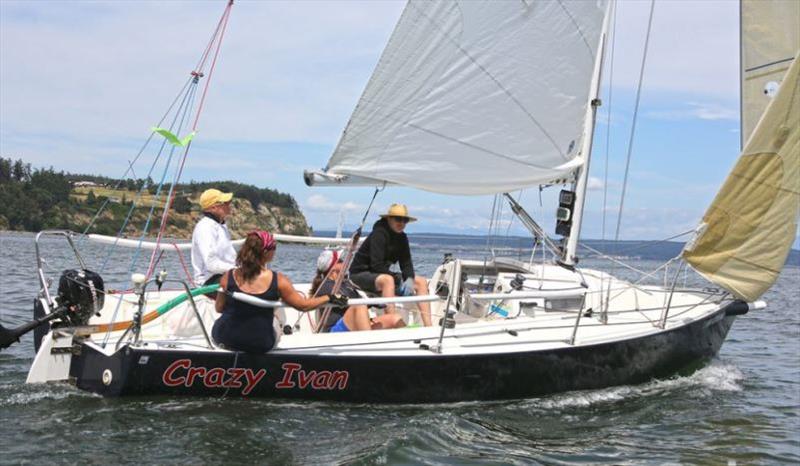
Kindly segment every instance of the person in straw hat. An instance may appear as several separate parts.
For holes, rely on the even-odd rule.
[[[407,224],[417,220],[409,215],[407,207],[402,204],[392,204],[387,211],[373,226],[371,233],[361,245],[354,257],[349,271],[351,280],[362,289],[386,297],[420,295],[428,294],[428,281],[415,275],[408,239],[404,231]],[[418,303],[421,318],[425,326],[431,326],[430,307],[428,303]],[[394,304],[388,304],[385,312],[391,314],[396,312]],[[400,273],[390,271],[390,266],[399,262]]]
[[[201,195],[199,201],[203,214],[193,230],[191,259],[195,285],[218,283],[223,273],[235,267],[236,255],[231,240],[231,235],[225,223],[226,218],[231,214],[232,193],[225,193],[217,189],[207,189]]]

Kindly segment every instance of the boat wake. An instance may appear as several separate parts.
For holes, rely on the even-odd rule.
[[[92,394],[77,390],[74,387],[67,384],[44,384],[30,385],[15,383],[0,385],[0,394],[7,394],[0,399],[0,407],[26,405],[43,401],[56,401],[74,397],[85,398],[99,397],[99,395]]]
[[[544,398],[531,399],[525,402],[525,407],[549,410],[576,407],[589,407],[646,398],[659,397],[672,394],[677,391],[692,391],[700,396],[707,396],[714,392],[737,392],[743,389],[742,382],[746,376],[734,365],[721,360],[715,359],[707,366],[687,376],[680,376],[663,380],[656,380],[639,385],[611,387],[603,389],[564,393]]]

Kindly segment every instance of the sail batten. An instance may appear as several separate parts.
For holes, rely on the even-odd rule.
[[[607,0],[565,3],[561,2],[494,2],[481,0],[437,2],[410,0],[325,170],[332,179],[372,180],[449,194],[485,194],[511,191],[571,176],[586,158],[580,152],[592,78]]]

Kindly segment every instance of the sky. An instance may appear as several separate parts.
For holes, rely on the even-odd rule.
[[[404,2],[386,1],[236,1],[199,126],[182,180],[232,180],[291,193],[315,230],[335,230],[341,216],[347,229],[358,225],[372,195],[372,188],[308,188],[302,181],[302,171],[324,167],[404,7]],[[57,2],[0,0],[0,156],[71,172],[120,177],[197,62],[225,6],[225,1]],[[688,2],[659,0],[656,4],[622,218],[619,239],[662,239],[694,228],[739,154],[738,1],[730,0]],[[621,0],[616,17],[613,80],[607,59],[603,88],[604,105],[598,116],[583,238],[614,238],[635,96],[650,2]],[[395,201],[408,204],[411,214],[421,219],[408,232],[487,233],[493,196],[464,197],[440,195],[392,186],[378,195],[369,221]],[[516,192],[524,206],[552,233],[557,189]],[[511,221],[507,207],[503,225],[510,234],[525,234],[518,221]]]

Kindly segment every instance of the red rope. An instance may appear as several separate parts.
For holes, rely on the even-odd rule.
[[[182,254],[177,244],[175,243],[171,243],[177,252],[179,260],[187,277],[189,282],[193,288],[196,286],[192,275],[189,271]]]
[[[219,54],[223,38],[227,27],[227,23],[232,5],[233,5],[233,0],[230,1],[223,15],[222,26],[214,56],[211,65],[198,108],[192,130],[196,130],[199,119],[211,80]]]

